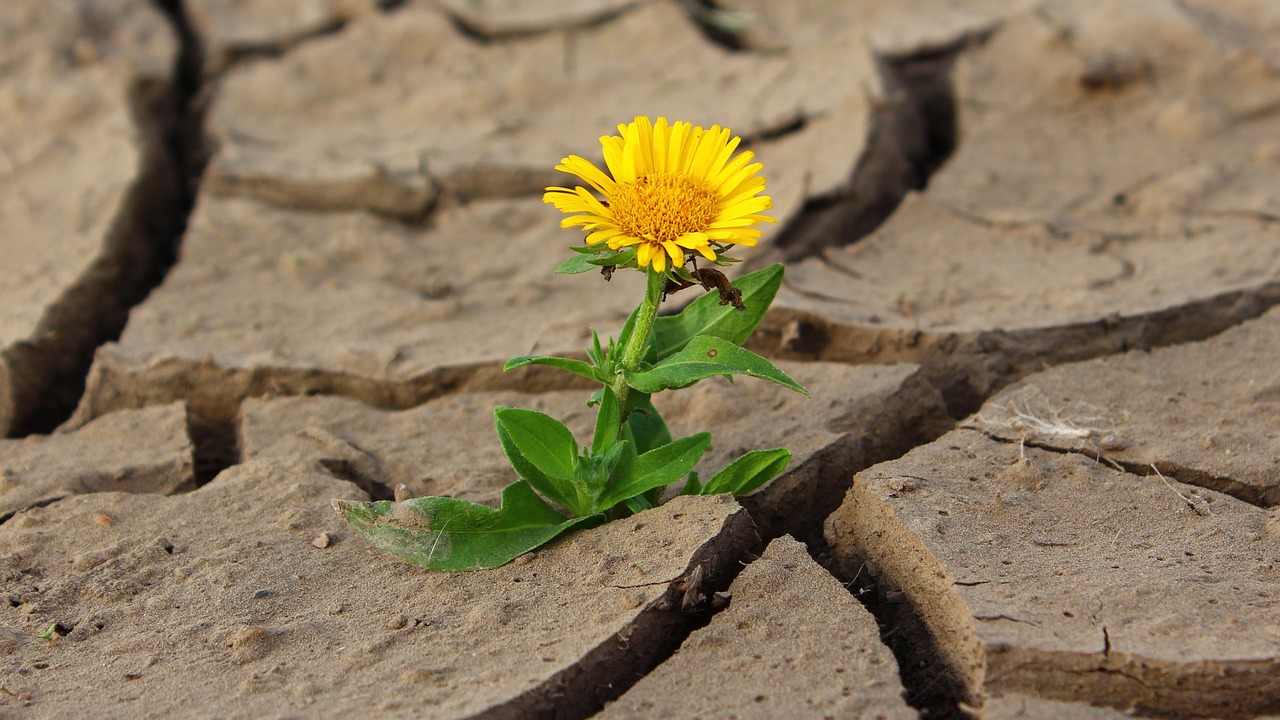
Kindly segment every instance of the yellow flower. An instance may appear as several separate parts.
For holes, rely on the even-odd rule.
[[[752,225],[776,220],[760,213],[771,207],[771,197],[764,195],[765,181],[751,151],[733,154],[742,140],[717,124],[708,129],[681,121],[670,124],[664,116],[652,124],[647,116],[637,116],[633,122],[617,126],[621,136],[600,137],[608,175],[586,158],[570,154],[555,169],[578,176],[604,199],[599,199],[586,188],[548,187],[543,200],[569,216],[560,223],[563,228],[581,226],[589,246],[604,244],[612,250],[635,246],[638,266],[663,272],[669,259],[673,268],[685,265],[685,250],[695,251],[708,260],[716,260],[716,250],[731,245],[755,246],[762,233]]]

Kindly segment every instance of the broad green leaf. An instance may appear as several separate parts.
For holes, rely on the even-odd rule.
[[[772,449],[768,450],[757,450],[746,453],[728,465],[709,480],[698,494],[709,495],[724,493],[731,493],[735,495],[746,495],[768,483],[785,471],[791,459],[791,453],[785,449]]]
[[[685,476],[695,465],[710,444],[710,434],[705,432],[684,438],[637,456],[631,463],[625,474],[619,474],[614,483],[597,503],[596,511],[600,512],[628,499],[638,496],[652,489],[663,487]]]
[[[652,332],[652,341],[655,359],[660,361],[679,351],[693,338],[700,335],[719,337],[740,345],[746,341],[763,318],[779,288],[783,277],[783,265],[776,264],[743,276],[731,284],[741,291],[745,309],[737,310],[731,305],[721,305],[718,293],[709,292],[690,303],[679,314],[657,317]]]
[[[621,428],[621,413],[617,397],[609,387],[604,387],[601,402],[597,409],[597,415],[592,444],[592,454],[602,454],[617,442]]]
[[[503,368],[504,372],[530,365],[543,365],[558,368],[591,380],[600,382],[591,364],[577,359],[552,356],[518,356],[507,361]]]
[[[624,503],[629,511],[634,514],[642,512],[653,508],[654,506],[644,494],[626,499]]]
[[[390,501],[358,502],[334,500],[333,507],[359,535],[379,549],[428,570],[463,571],[498,567],[520,555],[533,550],[573,527],[588,522],[592,517],[566,518],[544,503],[526,482],[518,481],[504,489],[500,508],[494,508],[448,497],[422,497],[395,503]]]
[[[556,420],[536,411],[503,407],[494,410],[495,423],[501,446],[516,472],[539,492],[579,514],[583,508],[574,484],[578,450],[576,442],[569,430]]]
[[[633,411],[628,420],[628,428],[638,453],[644,453],[671,442],[672,436],[658,410],[653,406],[650,396],[646,394],[633,392],[629,401],[632,402]]]
[[[702,494],[703,487],[699,480],[699,476],[697,472],[691,472],[688,477],[685,484],[680,493],[682,495],[697,495]]]
[[[777,383],[807,396],[807,390],[784,372],[774,366],[766,359],[741,347],[726,339],[709,336],[696,336],[680,351],[647,370],[628,374],[627,381],[630,386],[642,392],[652,393],[668,389],[676,389],[686,387],[704,378],[722,375],[743,374]]]
[[[554,272],[561,274],[577,274],[593,270],[597,267],[590,262],[591,256],[583,254],[574,254],[560,263],[554,268]]]

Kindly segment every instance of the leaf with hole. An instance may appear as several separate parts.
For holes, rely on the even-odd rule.
[[[628,373],[626,377],[628,385],[642,392],[653,393],[665,390],[683,388],[708,377],[742,374],[776,383],[807,396],[808,390],[764,358],[722,338],[707,336],[696,336],[680,351],[646,370]]]

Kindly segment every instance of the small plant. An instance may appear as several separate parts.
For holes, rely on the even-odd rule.
[[[566,214],[561,227],[583,229],[586,242],[555,270],[570,275],[597,269],[608,279],[617,271],[636,269],[647,277],[646,293],[617,336],[603,343],[595,332],[585,359],[530,355],[509,360],[506,370],[532,365],[550,366],[600,383],[588,402],[597,412],[594,435],[584,447],[561,422],[533,410],[499,407],[494,411],[498,441],[520,479],[505,488],[498,508],[447,497],[421,497],[399,502],[333,502],[335,508],[360,535],[380,549],[430,570],[457,571],[497,567],[575,528],[593,525],[655,507],[668,487],[680,483],[680,494],[750,494],[783,473],[791,458],[786,449],[755,450],[742,455],[703,483],[693,469],[712,441],[707,431],[674,440],[651,398],[658,392],[683,389],[712,376],[750,375],[807,395],[801,385],[765,359],[741,347],[762,319],[781,283],[783,271],[779,264],[745,275],[732,283],[716,268],[738,261],[728,254],[735,245],[754,246],[762,234],[753,225],[774,220],[761,214],[772,206],[751,151],[734,154],[741,140],[726,129],[641,117],[619,127],[620,135],[600,138],[608,175],[587,159],[571,154],[555,169],[578,176],[592,188],[548,187],[544,200]],[[658,316],[659,304],[669,295],[697,285],[708,291],[675,315]]]

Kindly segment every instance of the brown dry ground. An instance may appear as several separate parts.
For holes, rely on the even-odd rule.
[[[5,0],[0,16],[0,646],[0,717],[881,718],[1265,717],[1280,714],[1280,4],[1270,0],[691,0]],[[689,498],[566,538],[494,572],[435,576],[380,555],[345,530],[328,501],[446,493],[490,503],[512,476],[492,438],[491,408],[504,403],[555,413],[585,438],[591,423],[583,385],[549,371],[500,372],[513,354],[582,352],[589,327],[614,333],[641,290],[635,277],[552,276],[571,238],[538,198],[561,154],[594,154],[595,138],[635,112],[730,125],[763,160],[780,221],[746,264],[787,263],[785,286],[752,344],[813,390],[812,401],[754,382],[711,382],[656,400],[675,432],[715,431],[703,472],[752,447],[791,447],[796,460],[779,481],[749,498]]]

